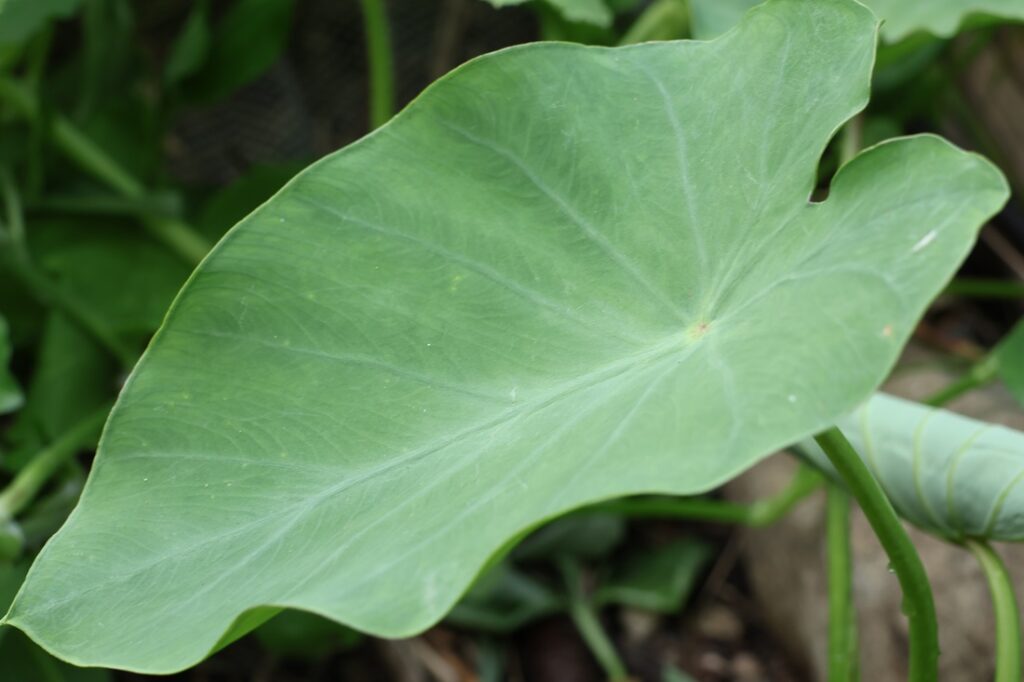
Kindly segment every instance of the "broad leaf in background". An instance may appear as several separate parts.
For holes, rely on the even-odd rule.
[[[579,22],[592,24],[597,26],[606,27],[611,24],[613,17],[613,11],[606,0],[541,0],[559,12],[564,19],[571,22]],[[486,0],[492,5],[499,8],[505,6],[524,4],[530,0]]]
[[[81,4],[83,0],[0,0],[0,47],[12,46],[21,44],[52,20],[68,18],[73,15]]]
[[[969,537],[1003,541],[1024,541],[1024,433],[884,394],[877,394],[838,424],[883,488],[901,516],[918,526],[942,537],[959,540]],[[808,456],[816,465],[834,474],[826,455],[810,440],[805,445]]]
[[[0,415],[8,413],[18,409],[23,403],[24,398],[16,380],[10,373],[8,368],[12,352],[6,320],[0,316]]]
[[[867,102],[876,19],[853,0],[771,0],[718,42],[653,43],[617,49],[546,43],[513,48],[466,63],[434,84],[386,126],[302,173],[225,237],[194,274],[129,380],[112,414],[79,508],[41,553],[6,619],[69,661],[162,673],[184,668],[204,657],[230,628],[233,637],[273,612],[262,605],[310,610],[376,635],[402,636],[424,630],[447,612],[496,551],[537,524],[589,503],[636,493],[696,494],[711,489],[784,445],[801,440],[857,407],[886,376],[928,302],[940,292],[969,250],[981,224],[1007,200],[1006,182],[988,162],[931,136],[893,141],[863,152],[836,175],[826,203],[809,203],[820,155],[837,128]]]
[[[598,604],[619,604],[661,613],[675,613],[679,611],[692,592],[699,578],[715,554],[714,549],[705,542],[695,539],[676,540],[660,547],[630,553],[625,559],[623,565],[616,567],[608,580],[603,582],[593,597]]]
[[[997,374],[1017,401],[1024,407],[1024,320],[1020,320],[1015,326],[1001,341],[992,353],[997,364],[996,369]]]
[[[862,0],[883,22],[881,32],[884,43],[894,43],[918,32],[924,32],[943,37],[951,37],[965,20],[973,14],[987,14],[1004,19],[1024,20],[1024,0]],[[744,13],[763,0],[691,0],[693,35],[699,39],[709,39],[720,35],[739,23]]]

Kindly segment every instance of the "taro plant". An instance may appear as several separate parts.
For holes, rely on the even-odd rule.
[[[1012,589],[989,541],[1022,539],[1024,435],[876,393],[927,307],[948,284],[985,223],[1008,199],[1007,181],[991,163],[930,134],[902,137],[859,149],[880,24],[870,9],[852,0],[768,0],[714,40],[655,42],[616,48],[551,42],[514,47],[472,60],[437,81],[392,119],[386,24],[379,3],[365,0],[377,131],[306,169],[223,236],[189,277],[108,414],[103,401],[17,474],[0,497],[1,520],[11,523],[53,471],[106,421],[94,464],[76,509],[38,555],[2,620],[70,664],[165,674],[189,667],[286,609],[307,610],[372,635],[403,638],[445,618],[497,630],[543,613],[568,610],[613,679],[626,674],[593,614],[595,603],[631,603],[662,611],[679,607],[707,548],[677,545],[654,561],[624,567],[587,599],[575,562],[564,552],[556,562],[568,588],[563,596],[532,584],[505,560],[528,532],[575,510],[768,522],[821,482],[807,467],[780,498],[749,508],[679,497],[705,494],[787,445],[829,477],[831,660],[833,680],[856,676],[845,526],[849,491],[867,514],[904,589],[911,633],[910,678],[935,680],[938,654],[935,615],[927,578],[898,516],[976,553],[990,578],[998,620],[999,680],[1020,679],[1020,635]],[[9,260],[42,300],[49,297],[127,366],[135,360],[123,338],[40,281],[22,249],[17,192],[7,191]],[[983,3],[915,16],[906,3],[875,1],[885,41],[919,29],[945,33],[969,10],[998,10]],[[1019,384],[1022,332],[1017,331],[936,404],[999,375]],[[186,223],[164,216],[146,216],[141,223],[185,260],[201,257],[206,247]],[[66,151],[132,199],[144,192],[104,166],[71,126],[58,124]],[[609,25],[617,4],[550,0],[566,19]],[[842,161],[824,197],[814,195],[819,164],[837,133]],[[22,400],[18,384],[0,372],[0,410],[14,410]],[[38,106],[18,85],[7,81],[6,98],[24,115]],[[510,598],[519,610],[497,623],[489,605]],[[705,4],[693,0],[694,31]]]

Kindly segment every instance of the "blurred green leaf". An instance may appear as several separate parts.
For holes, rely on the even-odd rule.
[[[546,560],[561,555],[568,555],[588,559],[600,558],[608,554],[624,540],[626,532],[626,521],[620,515],[593,512],[570,515],[543,526],[524,540],[513,552],[513,558],[523,561]]]
[[[564,599],[548,586],[517,568],[508,560],[496,565],[482,576],[449,614],[446,619],[450,623],[462,627],[493,633],[508,633],[516,630],[531,622],[565,609]]]
[[[362,641],[363,635],[358,632],[318,615],[309,612],[294,610],[284,610],[255,630],[253,634],[267,650],[276,655],[296,658],[311,659],[321,658],[334,652],[350,649]]]
[[[27,392],[26,403],[5,436],[14,449],[3,461],[4,469],[19,470],[26,459],[94,411],[114,394],[116,389],[113,379],[116,365],[105,350],[98,346],[90,336],[59,312],[52,312],[48,318],[38,351],[35,367]]]
[[[206,237],[212,240],[217,240],[229,229],[271,197],[301,169],[300,164],[283,164],[268,166],[254,166],[236,181],[209,197],[202,206],[194,223],[195,228]]]
[[[7,627],[2,627],[7,633],[0,641],[0,664],[2,668],[3,679],[13,682],[107,682],[113,679],[111,673],[107,670],[96,668],[78,668],[63,662],[51,656],[22,633]]]
[[[1015,326],[1003,339],[993,351],[993,355],[997,363],[997,374],[1020,404],[1024,407],[1024,320],[1020,320]]]
[[[140,342],[146,339],[160,323],[172,299],[188,275],[190,269],[174,255],[131,222],[96,219],[54,219],[31,224],[31,243],[38,262],[58,283],[102,317],[114,332],[133,342]]]
[[[73,15],[83,0],[0,0],[0,46],[16,45],[24,42],[49,21],[68,18]]]
[[[262,75],[277,61],[287,44],[292,21],[293,0],[237,0],[215,26],[208,56],[204,65],[194,76],[183,81],[184,90],[189,99],[200,102],[210,102],[220,100]]]
[[[0,316],[0,414],[10,413],[21,407],[24,401],[22,392],[17,382],[8,369],[12,351],[7,324],[4,318]]]
[[[714,553],[713,548],[705,542],[695,539],[685,539],[672,542],[661,547],[629,553],[620,566],[615,567],[609,579],[603,582],[596,592],[594,598],[597,604],[618,604],[663,613],[676,613],[682,608]]]
[[[209,0],[199,0],[193,6],[172,48],[164,70],[164,80],[167,85],[173,85],[197,72],[204,64],[211,50],[212,38],[209,20]]]

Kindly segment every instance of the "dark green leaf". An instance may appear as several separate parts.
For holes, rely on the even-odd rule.
[[[184,91],[190,99],[206,102],[220,100],[265,73],[279,58],[287,44],[292,20],[293,0],[235,0],[223,18],[216,24],[208,56],[201,70],[183,83]]]
[[[703,541],[690,539],[676,541],[657,548],[629,554],[621,566],[617,566],[609,579],[601,584],[594,597],[597,604],[618,604],[667,614],[676,613],[682,608],[714,553],[712,547]]]
[[[0,415],[15,411],[22,406],[24,399],[20,387],[8,369],[12,350],[6,321],[0,316]]]
[[[73,15],[81,4],[81,0],[3,0],[0,4],[0,46],[17,45],[27,40],[50,21],[68,18]]]
[[[197,72],[204,64],[210,52],[212,40],[209,22],[209,1],[199,0],[193,6],[184,25],[173,46],[164,69],[164,80],[166,84],[173,85]]]
[[[547,585],[516,568],[511,562],[506,561],[498,564],[482,576],[449,614],[447,620],[455,625],[481,631],[496,633],[510,633],[531,622],[563,610],[565,606],[564,599]]]

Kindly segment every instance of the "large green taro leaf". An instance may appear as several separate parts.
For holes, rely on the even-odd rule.
[[[944,537],[959,540],[970,537],[1004,541],[1024,541],[1024,433],[883,394],[877,394],[839,424],[884,489],[900,515],[918,526]],[[811,441],[805,444],[807,454],[816,465],[834,473],[824,453]]]
[[[826,203],[809,203],[819,157],[838,126],[866,103],[876,23],[867,9],[849,0],[772,0],[717,42],[654,43],[615,49],[563,44],[527,45],[475,60],[447,75],[379,131],[305,171],[226,236],[188,282],[115,406],[79,508],[41,554],[6,620],[73,662],[166,672],[200,660],[244,611],[250,628],[270,605],[310,610],[371,633],[397,637],[422,630],[442,617],[494,553],[527,529],[575,507],[629,493],[701,493],[854,409],[884,378],[919,316],[968,252],[980,224],[1006,201],[1005,181],[989,163],[933,137],[900,140],[865,151],[837,175]]]
[[[966,18],[976,14],[986,14],[1005,19],[1024,19],[1024,0],[862,0],[883,22],[881,31],[884,42],[896,42],[914,33],[924,32],[943,37],[953,36]],[[712,38],[723,33],[739,22],[743,14],[762,0],[691,0],[694,36],[701,39]]]

